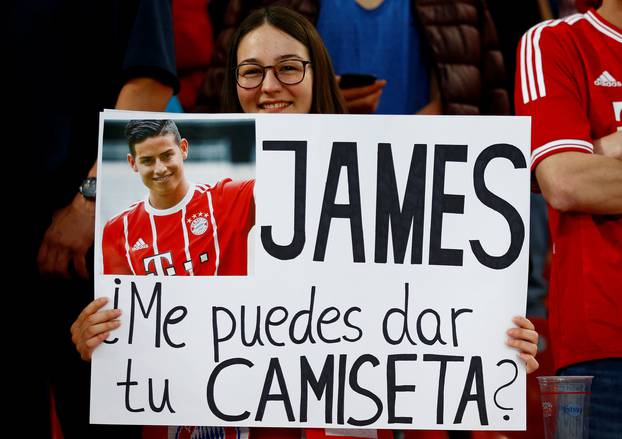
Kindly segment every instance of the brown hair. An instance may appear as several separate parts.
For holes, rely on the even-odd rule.
[[[294,11],[285,7],[277,6],[272,6],[255,10],[242,21],[232,38],[227,61],[223,87],[222,104],[222,111],[232,113],[243,112],[237,94],[236,80],[234,76],[234,72],[237,65],[237,51],[240,42],[247,34],[266,23],[286,33],[303,44],[308,50],[313,71],[312,102],[310,113],[331,114],[341,114],[346,112],[344,102],[338,87],[330,58],[320,36],[314,27],[306,18]]]

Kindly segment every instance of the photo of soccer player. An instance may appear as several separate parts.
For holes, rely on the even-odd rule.
[[[254,148],[254,120],[178,120],[149,120],[115,121],[107,120],[104,127],[103,160],[100,176],[103,195],[100,204],[103,228],[101,244],[102,256],[101,273],[108,274],[205,276],[216,275],[247,275],[248,235],[255,219],[253,166],[248,164],[233,172],[235,181],[222,168],[232,171],[235,167],[222,165],[236,155],[251,156]],[[216,161],[190,160],[193,151],[191,143],[204,143],[195,155],[220,159]],[[126,163],[119,162],[120,148],[124,143]],[[185,130],[189,133],[187,138],[179,134]],[[126,139],[119,139],[120,130]],[[135,201],[128,203],[128,196]]]

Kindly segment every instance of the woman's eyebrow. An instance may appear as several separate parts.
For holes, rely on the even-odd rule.
[[[276,58],[278,60],[289,59],[291,58],[302,59],[304,58],[297,54],[285,54],[287,55],[282,55]]]
[[[259,63],[259,60],[256,58],[250,58],[242,60],[239,64],[248,63]]]
[[[304,58],[297,54],[284,54],[286,55],[281,55],[275,58],[276,60],[277,61],[281,61],[287,59],[302,59]],[[249,58],[242,60],[239,64],[249,63],[253,63],[260,64],[259,60],[256,58]]]

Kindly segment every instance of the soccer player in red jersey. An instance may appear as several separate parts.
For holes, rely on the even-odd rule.
[[[622,0],[604,0],[600,8],[558,20],[545,21],[529,30],[523,37],[518,49],[515,102],[518,115],[532,116],[532,171],[549,206],[549,221],[553,243],[553,253],[549,301],[551,337],[556,367],[562,375],[593,375],[591,423],[592,435],[601,438],[618,437],[622,429]]]
[[[185,178],[183,162],[187,157],[189,145],[186,139],[181,137],[175,123],[170,120],[135,120],[127,123],[126,132],[129,146],[128,161],[132,169],[139,174],[148,192],[148,198],[133,205],[109,221],[104,227],[102,247],[105,274],[166,275],[245,275],[247,271],[247,236],[254,222],[253,181],[233,182],[228,178],[212,186],[191,183]]]
[[[182,138],[173,120],[132,120],[126,126],[125,133],[129,144],[128,162],[132,170],[138,174],[148,191],[148,198],[134,204],[107,222],[102,232],[103,274],[208,276],[215,275],[247,275],[247,235],[254,224],[255,215],[253,191],[255,181],[234,182],[226,178],[213,186],[192,183],[185,177],[184,162],[188,155],[189,144],[187,139]],[[248,430],[229,427],[170,427],[170,434],[177,438],[187,437],[248,438]]]

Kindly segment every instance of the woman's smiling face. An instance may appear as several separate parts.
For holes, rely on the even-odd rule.
[[[265,69],[265,77],[261,85],[252,89],[246,89],[237,84],[237,93],[241,107],[245,113],[276,113],[280,112],[295,113],[310,113],[313,96],[313,74],[311,65],[307,64],[302,68],[306,69],[304,78],[299,84],[289,85],[281,83],[276,77],[272,69]],[[237,64],[252,63],[262,66],[272,66],[283,61],[292,60],[309,61],[309,54],[307,48],[300,42],[286,33],[268,24],[263,25],[246,34],[239,43],[237,51]]]

